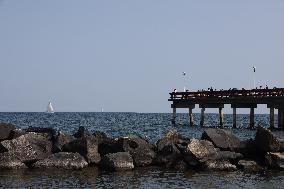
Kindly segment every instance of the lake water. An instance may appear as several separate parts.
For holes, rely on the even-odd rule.
[[[226,172],[201,172],[189,171],[183,172],[172,170],[166,170],[158,167],[140,168],[129,172],[113,173],[101,172],[95,167],[89,167],[83,170],[69,171],[55,169],[51,170],[0,170],[0,188],[70,188],[175,188],[283,188],[284,184],[284,172],[275,172],[271,171],[259,174],[251,174],[237,171],[228,173]],[[131,134],[136,134],[145,138],[154,143],[166,133],[170,129],[174,127],[183,135],[192,138],[199,138],[204,130],[198,126],[190,127],[187,114],[178,114],[176,126],[171,125],[171,114],[149,113],[56,113],[52,114],[40,113],[0,113],[0,122],[7,122],[15,124],[20,128],[26,128],[30,126],[45,127],[52,127],[72,134],[77,130],[79,126],[83,126],[92,132],[97,131],[104,131],[108,136],[113,137]],[[238,129],[231,129],[232,119],[232,115],[225,115],[225,127],[239,137],[243,139],[253,138],[256,131],[247,129],[249,122],[249,115],[237,115],[237,123]],[[218,114],[206,114],[205,121],[205,127],[218,126]],[[256,115],[255,122],[268,127],[269,121],[269,115]],[[284,140],[284,131],[275,131],[273,133]],[[199,123],[200,114],[194,114],[194,119],[195,123]],[[277,126],[277,118],[276,121],[275,125]]]

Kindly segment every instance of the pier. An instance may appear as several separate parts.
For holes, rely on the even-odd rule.
[[[205,114],[206,108],[215,108],[219,110],[219,125],[222,129],[224,121],[223,111],[224,105],[228,104],[231,105],[232,110],[233,114],[233,122],[232,127],[235,128],[237,127],[237,121],[236,117],[238,108],[246,108],[250,109],[250,122],[249,127],[253,128],[255,124],[254,119],[254,111],[258,104],[265,104],[270,110],[270,128],[273,129],[274,127],[274,110],[277,109],[278,111],[278,128],[284,129],[284,88],[263,89],[259,89],[245,90],[246,89],[239,90],[234,88],[229,90],[220,90],[216,91],[211,88],[207,91],[201,90],[202,91],[192,92],[188,91],[184,92],[171,92],[168,101],[172,102],[171,107],[173,109],[172,122],[175,123],[176,117],[176,112],[177,108],[188,108],[190,126],[194,125],[192,111],[197,104],[201,109],[200,126],[203,127],[204,125]]]

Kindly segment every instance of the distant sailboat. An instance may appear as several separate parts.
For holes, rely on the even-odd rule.
[[[50,101],[49,104],[48,104],[46,112],[49,113],[54,113],[54,110]]]
[[[101,108],[101,112],[104,112],[104,110],[105,109]]]

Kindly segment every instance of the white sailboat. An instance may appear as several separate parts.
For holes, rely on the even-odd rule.
[[[47,108],[46,112],[49,113],[54,113],[54,109],[53,108],[51,102],[49,102]]]

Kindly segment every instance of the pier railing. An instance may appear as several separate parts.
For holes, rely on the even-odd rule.
[[[190,92],[189,91],[185,92],[171,92],[169,101],[177,100],[182,99],[206,99],[211,97],[218,98],[242,98],[251,97],[255,98],[272,97],[283,97],[284,95],[284,88],[277,88],[273,89],[265,89],[239,90],[235,89],[227,90],[221,90],[217,91],[213,90],[204,91]]]

